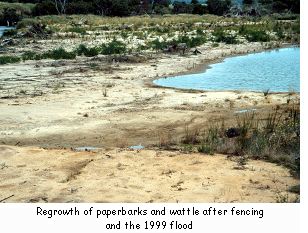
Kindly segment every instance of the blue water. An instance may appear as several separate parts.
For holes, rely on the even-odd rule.
[[[14,27],[12,27],[0,26],[0,37],[2,37],[4,31],[14,29]]]
[[[144,146],[140,145],[134,145],[136,146],[131,146],[128,148],[135,150],[140,150],[146,148]]]
[[[155,80],[154,83],[161,86],[188,89],[219,91],[231,90],[250,91],[263,91],[268,89],[272,92],[277,92],[300,91],[300,50],[297,46],[292,48],[286,48],[241,56],[226,58],[223,62],[211,65],[210,68],[201,73],[195,74],[183,75]]]

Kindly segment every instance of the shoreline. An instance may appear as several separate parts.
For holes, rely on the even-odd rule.
[[[208,60],[206,61],[201,59],[201,63],[197,64],[196,67],[190,70],[183,71],[166,76],[152,78],[149,80],[145,81],[146,85],[150,87],[157,88],[162,88],[178,90],[180,91],[187,92],[210,93],[208,92],[217,93],[229,92],[234,93],[245,93],[249,92],[254,93],[262,93],[262,91],[242,90],[207,90],[187,88],[171,87],[159,85],[154,83],[155,80],[165,79],[180,76],[205,73],[208,69],[211,69],[211,65],[223,62],[225,59],[234,57],[243,56],[247,56],[245,55],[260,53],[274,50],[287,48],[298,47],[300,48],[300,44],[282,44],[281,46],[273,48],[261,48],[260,50],[256,51],[250,51],[246,53],[235,53],[225,56],[221,58],[217,58],[209,61]],[[286,92],[271,92],[268,94],[286,94],[291,93],[288,91],[284,91]],[[293,93],[300,94],[300,90],[299,92],[295,91],[297,92],[291,92]]]

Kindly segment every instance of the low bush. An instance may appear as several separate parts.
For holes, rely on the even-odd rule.
[[[180,37],[176,40],[174,40],[170,43],[172,44],[175,44],[184,43],[190,48],[196,47],[201,45],[205,43],[207,41],[205,36],[197,35],[199,36],[194,37],[190,37],[186,35],[181,35],[183,36],[178,36]]]
[[[86,34],[86,30],[84,28],[78,27],[72,27],[66,30],[68,32],[78,33],[84,35]]]
[[[267,34],[265,29],[259,28],[250,28],[243,26],[239,29],[239,34],[243,36],[250,42],[267,42],[271,40],[270,36]]]
[[[16,63],[20,62],[21,59],[19,57],[13,56],[0,56],[0,65],[2,65],[12,63]]]
[[[228,44],[237,44],[238,42],[237,37],[236,35],[232,35],[228,34],[222,30],[220,29],[216,30],[211,34],[214,36],[214,41],[212,41],[218,43],[222,42]]]
[[[17,30],[16,29],[12,29],[10,30],[4,31],[3,34],[4,37],[11,37],[16,35],[17,34]]]
[[[89,48],[84,45],[85,44],[80,44],[78,48],[76,50],[77,55],[79,56],[83,55],[87,57],[93,57],[98,55],[100,51],[99,50],[99,49],[95,47]]]
[[[161,41],[158,39],[156,39],[148,43],[148,46],[154,50],[159,51],[157,50],[161,50],[167,47],[168,43],[165,41]]]
[[[75,59],[76,57],[76,53],[72,52],[68,52],[64,49],[63,48],[59,48],[57,49],[56,49],[46,52],[41,55],[41,59],[53,59],[57,60],[62,59]]]
[[[39,60],[40,58],[40,56],[36,53],[31,51],[27,51],[22,54],[22,59],[23,61],[30,60]]]
[[[192,37],[191,40],[190,47],[194,47],[199,46],[206,43],[207,42],[207,38],[204,36],[199,36],[195,37]]]
[[[246,37],[246,39],[250,42],[266,42],[270,41],[270,36],[264,31],[251,31],[247,33],[245,37]]]
[[[122,42],[115,39],[114,40],[108,43],[104,44],[102,44],[101,49],[101,53],[104,55],[118,54],[122,54],[126,52],[127,50],[126,44],[125,44]]]
[[[63,48],[59,48],[57,49],[51,50],[40,54],[34,53],[36,52],[28,51],[24,52],[21,57],[24,61],[29,60],[33,60],[50,59],[58,60],[61,59],[75,59],[76,57],[76,53],[74,52],[68,52],[64,49]]]
[[[25,28],[31,26],[35,24],[39,24],[41,22],[36,18],[24,18],[24,19],[20,21],[17,23],[17,27],[15,28],[20,29]]]

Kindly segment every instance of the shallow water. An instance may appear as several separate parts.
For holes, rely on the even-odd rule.
[[[300,91],[300,49],[297,47],[292,47],[251,54],[240,56],[226,58],[223,62],[211,65],[210,68],[201,73],[196,74],[182,75],[174,77],[158,79],[154,81],[156,85],[179,88],[190,89],[220,91],[230,90],[253,91],[263,91],[268,89],[272,92],[277,92]]]
[[[131,146],[128,148],[135,150],[139,150],[144,149],[144,146],[140,145],[134,145],[136,146]]]
[[[14,27],[12,27],[0,26],[0,37],[2,37],[4,31],[14,29]]]

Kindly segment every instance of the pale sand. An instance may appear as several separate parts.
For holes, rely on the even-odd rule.
[[[125,151],[119,152],[119,147],[126,147],[141,144],[147,146],[157,145],[161,140],[179,141],[184,134],[186,127],[202,129],[207,127],[212,120],[225,119],[226,123],[235,119],[235,111],[246,109],[257,109],[257,114],[266,114],[277,105],[285,105],[289,97],[287,93],[273,94],[265,98],[263,93],[241,92],[195,92],[153,87],[150,82],[155,78],[193,71],[201,64],[206,64],[229,55],[264,50],[264,45],[254,44],[222,46],[216,49],[206,46],[201,47],[202,55],[197,56],[157,55],[147,62],[132,64],[122,63],[109,65],[97,62],[104,68],[111,66],[111,70],[98,70],[85,69],[91,59],[86,59],[66,62],[64,66],[54,67],[51,61],[33,62],[0,66],[0,79],[9,78],[5,83],[6,87],[0,90],[1,98],[23,90],[30,92],[41,90],[46,94],[42,96],[32,97],[17,94],[21,99],[0,99],[0,144],[34,147],[21,147],[1,146],[0,159],[0,200],[13,195],[7,202],[25,202],[34,201],[45,202],[184,202],[276,202],[278,196],[287,197],[287,201],[294,201],[297,196],[286,192],[287,188],[300,182],[291,177],[287,169],[262,161],[249,161],[246,170],[235,170],[236,163],[228,160],[222,155],[209,156],[198,154],[184,154],[177,152],[146,150],[139,152]],[[104,148],[103,152],[95,153],[82,152],[78,153],[65,150],[44,150],[37,147],[56,148],[73,148],[79,146],[93,146]],[[294,94],[291,101],[298,101],[300,95]],[[28,78],[29,82],[17,82],[11,79],[24,80]],[[12,89],[6,89],[10,84]],[[107,148],[113,148],[106,153]],[[107,96],[103,93],[106,88]]]
[[[297,195],[285,191],[293,185],[298,185],[300,181],[291,177],[287,169],[267,162],[249,160],[244,170],[237,169],[237,163],[222,155],[209,156],[197,153],[185,154],[178,152],[146,150],[134,151],[114,149],[109,151],[91,152],[75,152],[64,150],[46,150],[28,147],[26,148],[6,146],[0,146],[0,159],[5,165],[0,166],[0,200],[10,196],[15,195],[4,202],[276,202],[281,197],[287,197],[286,201],[296,201]]]

